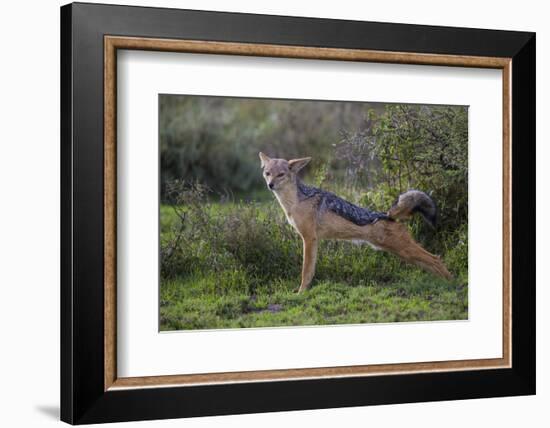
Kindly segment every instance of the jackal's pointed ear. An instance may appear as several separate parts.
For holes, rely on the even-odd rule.
[[[289,169],[292,171],[296,173],[299,171],[309,163],[311,159],[311,157],[308,157],[304,158],[289,160]]]
[[[261,168],[264,168],[266,164],[267,163],[272,159],[266,155],[262,152],[259,152],[259,156],[261,161]]]

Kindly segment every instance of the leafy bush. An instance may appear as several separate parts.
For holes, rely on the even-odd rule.
[[[364,131],[344,135],[336,150],[338,158],[346,161],[348,177],[345,182],[353,187],[371,188],[365,193],[363,202],[387,205],[401,193],[409,189],[418,189],[428,192],[438,205],[440,230],[455,229],[458,225],[467,222],[468,210],[468,119],[466,108],[450,106],[388,105],[382,114],[370,111],[367,125]],[[367,170],[366,166],[375,159],[377,167]]]

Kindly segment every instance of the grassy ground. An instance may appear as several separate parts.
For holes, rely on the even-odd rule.
[[[288,226],[274,201],[255,203],[207,203],[195,202],[175,210],[169,206],[161,206],[161,255],[160,330],[208,329],[252,327],[418,321],[467,319],[468,296],[467,277],[467,246],[465,229],[448,238],[444,259],[457,279],[451,282],[442,281],[414,267],[406,265],[393,256],[346,242],[324,241],[320,246],[316,277],[309,292],[299,295],[294,292],[299,285],[301,264],[301,241],[294,231]]]

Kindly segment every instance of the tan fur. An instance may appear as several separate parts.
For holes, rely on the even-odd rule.
[[[317,197],[302,200],[298,199],[298,191],[296,183],[296,173],[307,164],[310,158],[299,159],[287,161],[283,159],[272,159],[260,152],[260,157],[266,183],[271,187],[289,222],[303,239],[303,260],[301,284],[299,288],[299,293],[308,289],[314,276],[318,245],[319,239],[355,240],[365,241],[375,248],[393,253],[405,261],[416,265],[434,274],[450,280],[451,275],[438,256],[433,255],[424,249],[413,239],[405,225],[396,221],[382,220],[363,226],[357,225],[330,211],[319,212]]]
[[[396,205],[391,208],[388,212],[388,214],[391,218],[395,219],[404,220],[409,220],[413,215],[412,211],[410,210],[408,206],[396,204]]]

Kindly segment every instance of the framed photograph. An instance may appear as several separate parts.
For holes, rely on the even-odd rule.
[[[61,7],[61,190],[62,194],[61,371],[61,420],[75,424],[535,394],[535,37],[533,33],[75,3]]]

